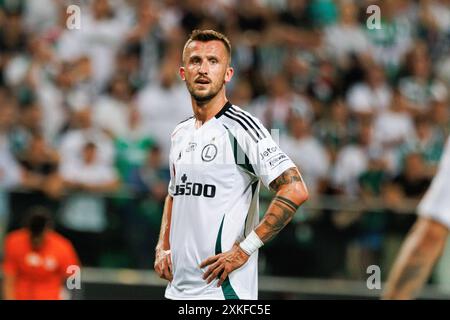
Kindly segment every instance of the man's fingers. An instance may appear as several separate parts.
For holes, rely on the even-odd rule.
[[[218,276],[222,271],[224,269],[224,265],[222,264],[220,264],[217,268],[212,271],[210,275],[207,279],[207,283],[209,284],[211,282],[215,279],[219,277]]]
[[[204,274],[203,277],[203,279],[207,279],[210,274],[220,265],[220,261],[218,259],[216,262],[211,265],[210,266]]]
[[[169,280],[172,278],[171,273],[169,270],[168,266],[166,265],[164,269],[163,270],[164,279],[171,281]]]
[[[205,260],[200,264],[200,268],[203,268],[210,264],[215,262],[220,256],[220,255],[221,254],[210,257]]]
[[[223,272],[220,277],[217,286],[220,287],[225,280],[227,278],[228,274],[227,270],[224,268]]]

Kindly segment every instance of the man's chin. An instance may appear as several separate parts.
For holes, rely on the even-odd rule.
[[[192,96],[196,101],[200,103],[204,103],[209,101],[215,97],[217,93],[213,94],[210,93],[206,94],[197,94],[193,93]]]

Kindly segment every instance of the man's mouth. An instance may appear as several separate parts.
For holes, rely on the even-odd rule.
[[[198,79],[194,82],[201,84],[209,84],[210,82],[209,80],[204,78],[199,78],[201,79]]]

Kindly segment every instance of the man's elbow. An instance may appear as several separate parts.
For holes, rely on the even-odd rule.
[[[305,202],[309,199],[309,193],[307,189],[303,183],[301,182],[297,182],[292,184],[291,193],[291,197],[294,202],[299,205],[303,204]]]

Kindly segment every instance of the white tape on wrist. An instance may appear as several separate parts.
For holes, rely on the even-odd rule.
[[[258,236],[253,230],[239,245],[244,252],[248,255],[250,256],[252,254],[262,246],[264,245],[264,244]]]

